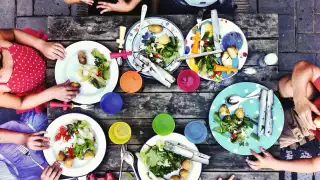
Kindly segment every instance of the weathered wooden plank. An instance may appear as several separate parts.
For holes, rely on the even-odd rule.
[[[105,113],[100,109],[100,105],[96,104],[92,110],[88,110],[76,109],[65,111],[59,109],[53,108],[55,109],[48,108],[47,114],[49,119],[53,119],[61,115],[72,112],[77,112],[87,114],[92,117],[98,119],[122,119],[145,118],[154,118],[158,113],[165,112],[171,114],[175,118],[189,118],[204,119],[208,118],[208,113],[213,100],[217,93],[156,93],[139,93],[131,94],[121,93],[123,101],[123,106],[122,111],[115,115],[109,115]]]
[[[139,20],[139,16],[92,16],[88,17],[48,17],[48,32],[50,40],[116,40],[118,37],[119,26],[122,25],[129,28]],[[278,20],[276,14],[249,14],[239,13],[234,16],[235,23],[241,27],[248,38],[258,38],[262,37],[267,38],[274,37],[278,37]],[[160,16],[168,19],[177,25],[182,32],[185,37],[189,31],[196,23],[196,15],[163,15],[165,16]]]
[[[226,80],[219,83],[215,83],[215,82],[202,79],[199,87],[197,92],[217,92],[232,84],[240,82],[246,82],[244,81],[254,82],[265,85],[270,88],[277,90],[277,81],[271,76],[277,74],[278,70],[277,71],[277,66],[270,66],[262,69],[258,69],[258,73],[256,75],[252,76],[247,75],[242,72],[240,72],[231,78]],[[143,78],[143,83],[144,85],[140,92],[184,92],[180,90],[176,83],[172,85],[170,89],[164,86],[156,80],[147,78]],[[47,79],[46,81],[48,86],[52,86],[55,85],[54,69],[47,69]],[[179,72],[185,69],[189,69],[190,68],[181,66],[173,75],[174,77],[178,77]],[[120,74],[132,69],[127,66],[120,69]],[[123,92],[118,84],[114,92]]]
[[[235,24],[239,25],[240,28],[245,32],[247,32],[246,36],[249,37],[264,38],[268,38],[272,37],[277,38],[279,37],[278,30],[278,15],[276,14],[251,14],[239,13],[234,16],[234,20]]]
[[[278,52],[278,40],[255,39],[254,39],[249,39],[247,40],[248,44],[248,56],[245,65],[257,65],[257,60],[262,57],[271,52],[276,53]],[[113,52],[117,52],[118,50],[118,46],[116,42],[114,41],[96,41],[104,45],[108,48]],[[60,41],[58,42],[62,44],[66,47],[76,42],[77,41]],[[47,68],[54,68],[55,64],[55,61],[48,61],[47,66]],[[124,65],[127,66],[126,62]]]
[[[247,156],[241,156],[231,153],[227,151],[219,145],[210,146],[206,145],[198,145],[199,151],[203,153],[207,154],[211,157],[209,165],[203,165],[203,172],[214,171],[228,171],[226,172],[242,171],[255,172],[246,164],[245,160]],[[107,147],[106,155],[103,161],[100,165],[96,170],[98,172],[105,172],[106,170],[117,171],[120,169],[120,145],[112,145]],[[128,145],[128,150],[132,152],[139,152],[142,145]],[[279,146],[274,146],[267,150],[274,155],[279,157]],[[130,167],[125,163],[123,169],[125,171],[132,171]],[[260,171],[273,171],[268,169],[264,169]]]
[[[235,179],[250,180],[275,180],[279,179],[279,172],[202,172],[201,175],[201,179],[204,180],[216,180],[220,177],[221,177],[226,180],[226,179],[232,175],[235,175]],[[134,176],[133,172],[127,171],[122,173],[122,180],[133,180],[132,178],[127,175],[127,173],[129,173],[133,176]],[[119,172],[112,172],[116,179],[117,178],[119,177]],[[95,174],[100,175],[104,175],[105,171],[106,170],[99,172],[95,172]]]
[[[279,179],[279,172],[204,172],[204,170],[201,174],[201,179],[204,180],[216,180],[220,177],[223,177],[221,178],[226,179],[232,175],[235,175],[235,179],[252,180],[275,180]],[[129,173],[133,176],[134,176],[133,171],[125,171],[127,172],[123,172],[121,179],[124,180],[133,180],[131,176],[126,174]],[[95,174],[99,177],[104,175],[106,171],[104,170],[100,171],[102,172],[95,171]],[[112,172],[115,178],[117,179],[119,176],[119,172]]]

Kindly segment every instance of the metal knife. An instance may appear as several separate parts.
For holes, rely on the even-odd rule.
[[[221,50],[220,39],[219,41],[220,31],[220,27],[219,22],[218,13],[216,9],[212,10],[211,11],[211,17],[213,32],[213,39],[215,50]],[[219,57],[220,57],[220,54],[216,55]]]
[[[265,126],[266,110],[267,97],[268,91],[266,89],[262,89],[261,95],[260,98],[260,105],[258,125],[258,133],[257,133],[259,137],[264,134],[264,131],[262,131],[263,126]]]
[[[266,113],[265,130],[264,132],[265,136],[271,136],[272,134],[273,124],[272,109],[274,101],[274,94],[273,90],[269,89],[271,90],[268,90],[267,97],[267,102]]]

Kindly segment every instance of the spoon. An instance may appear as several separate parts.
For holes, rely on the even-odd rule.
[[[259,98],[260,95],[252,96],[243,98],[243,97],[236,95],[232,95],[234,96],[230,96],[226,98],[226,102],[229,104],[234,105],[241,103],[249,99],[258,98]]]
[[[139,178],[135,169],[134,164],[134,157],[132,153],[128,151],[126,151],[123,157],[125,162],[129,164],[132,168],[134,172],[136,179],[140,180],[139,179]]]

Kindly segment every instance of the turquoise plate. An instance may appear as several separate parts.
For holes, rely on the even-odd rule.
[[[272,109],[273,123],[273,129],[272,136],[261,136],[259,142],[250,136],[251,132],[257,132],[257,125],[254,126],[253,130],[247,130],[248,136],[246,142],[248,143],[247,146],[240,146],[239,143],[231,143],[231,133],[226,133],[222,135],[212,130],[220,126],[213,118],[214,113],[218,111],[220,106],[223,104],[227,104],[225,100],[228,96],[233,95],[238,95],[244,97],[250,93],[258,88],[267,88],[261,85],[256,83],[246,82],[242,82],[230,86],[226,88],[217,95],[212,104],[210,109],[209,116],[209,123],[212,134],[220,145],[227,150],[233,153],[241,155],[251,155],[250,148],[259,153],[260,153],[259,147],[261,146],[266,149],[270,148],[277,141],[281,134],[284,124],[284,114],[282,106],[278,98],[274,95],[274,104]],[[259,116],[259,99],[253,99],[243,102],[240,106],[245,110],[245,116],[255,119]],[[233,112],[230,113],[233,114]]]

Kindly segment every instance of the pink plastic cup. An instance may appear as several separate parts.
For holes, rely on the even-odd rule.
[[[199,87],[200,83],[200,78],[197,73],[191,70],[184,70],[178,75],[177,82],[177,83],[180,89],[186,92],[192,92],[196,90]]]

